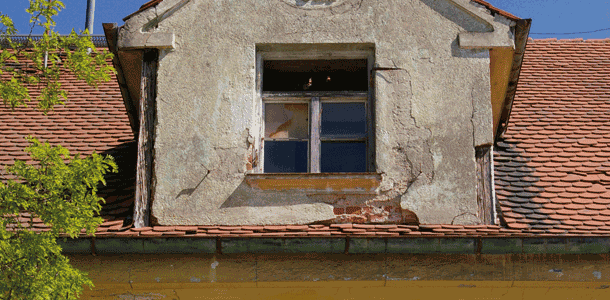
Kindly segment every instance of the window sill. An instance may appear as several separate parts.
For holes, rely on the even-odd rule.
[[[381,174],[377,173],[292,173],[288,174],[284,173],[268,173],[264,174],[247,174],[245,180],[250,187],[265,190],[281,191],[296,190],[324,194],[377,194],[381,181]]]

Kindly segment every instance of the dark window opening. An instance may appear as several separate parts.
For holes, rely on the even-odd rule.
[[[266,173],[304,173],[308,171],[307,153],[308,147],[307,142],[303,141],[269,141],[265,143],[265,163],[264,168]]]
[[[320,169],[322,173],[354,172],[366,172],[366,146],[365,142],[321,142]]]
[[[270,60],[264,61],[263,68],[263,91],[285,92],[308,91],[366,91],[368,87],[367,61],[365,59],[355,60],[341,59],[343,60]]]
[[[323,101],[322,106],[321,131],[321,138],[364,138],[366,135],[366,121],[365,102],[349,103],[324,103]]]

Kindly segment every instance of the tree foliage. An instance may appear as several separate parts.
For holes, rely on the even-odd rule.
[[[11,18],[0,13],[0,40],[4,40],[8,47],[3,47],[0,56],[0,75],[8,74],[9,79],[0,81],[0,96],[4,103],[12,107],[27,106],[27,102],[32,100],[27,86],[35,86],[40,89],[40,94],[36,100],[39,109],[46,113],[58,104],[63,104],[67,97],[66,91],[62,89],[60,78],[64,69],[71,71],[79,79],[85,80],[89,85],[94,86],[101,81],[108,81],[114,69],[107,64],[107,59],[111,58],[111,54],[107,52],[98,52],[93,44],[87,31],[80,35],[73,31],[68,36],[61,36],[53,30],[56,23],[53,19],[65,5],[59,0],[29,0],[30,6],[26,11],[31,14],[30,22],[33,27],[41,27],[45,32],[40,39],[34,40],[30,37],[26,43],[19,43],[12,40],[11,35],[17,33]],[[25,66],[21,64],[27,62]]]
[[[57,240],[60,236],[74,238],[82,231],[92,234],[103,220],[98,216],[103,199],[96,195],[98,183],[104,184],[104,173],[118,171],[112,157],[93,154],[86,158],[71,155],[68,150],[60,146],[53,147],[30,136],[30,146],[25,149],[34,163],[17,162],[5,170],[15,178],[0,184],[0,299],[76,299],[84,286],[93,284],[85,274],[71,266],[67,258],[62,255]],[[14,42],[10,35],[18,33],[10,17],[0,13],[0,96],[3,104],[11,107],[26,106],[33,100],[42,112],[47,113],[56,105],[63,104],[68,97],[59,80],[66,70],[95,87],[100,81],[109,81],[114,69],[106,63],[112,54],[97,51],[87,32],[62,36],[53,31],[55,24],[53,19],[65,5],[59,0],[29,0],[29,6],[26,10],[31,16],[30,23],[32,28],[41,27],[45,33],[40,39],[32,39],[31,34],[25,43]],[[50,227],[43,232],[32,230],[35,217]],[[40,94],[35,100],[31,98],[29,89],[36,89]]]
[[[9,174],[15,175],[18,180],[10,180],[5,184],[0,183],[0,232],[0,297],[7,299],[54,299],[59,298],[74,299],[84,285],[92,285],[86,275],[70,266],[67,258],[62,255],[56,239],[63,234],[74,239],[83,229],[89,234],[93,233],[102,220],[97,214],[100,210],[103,199],[96,195],[98,183],[105,183],[103,177],[106,172],[116,172],[116,165],[111,157],[104,157],[95,153],[83,160],[79,155],[71,157],[68,150],[60,146],[53,147],[47,143],[42,143],[30,137],[30,146],[25,149],[37,164],[32,165],[18,160],[14,166],[8,168]],[[46,232],[31,231],[35,216],[39,218],[50,227]],[[22,212],[26,212],[29,217],[24,218]]]

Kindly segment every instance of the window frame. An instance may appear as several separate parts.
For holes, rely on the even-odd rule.
[[[338,102],[343,103],[364,103],[366,118],[366,130],[364,138],[366,153],[365,173],[375,172],[375,128],[373,92],[373,81],[372,77],[374,65],[374,52],[371,47],[364,47],[369,49],[363,49],[344,51],[331,48],[321,50],[314,47],[305,51],[261,51],[257,48],[256,59],[256,86],[260,120],[260,142],[255,146],[258,151],[258,161],[253,170],[254,173],[265,174],[275,174],[264,172],[265,158],[265,104],[270,103],[308,103],[309,113],[309,128],[308,141],[307,174],[321,173],[320,157],[321,153],[321,144],[323,140],[341,140],[337,138],[329,139],[320,137],[320,125],[322,116],[321,109],[322,103]],[[264,77],[263,70],[264,62],[268,60],[338,60],[341,59],[365,59],[367,66],[367,81],[368,85],[366,91],[287,91],[275,92],[263,91],[263,83]],[[362,172],[346,172],[343,174],[354,174]],[[355,138],[348,138],[349,141],[355,141]]]

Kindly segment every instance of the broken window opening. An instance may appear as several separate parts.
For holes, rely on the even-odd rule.
[[[374,171],[371,166],[372,132],[369,78],[371,63],[369,59],[298,60],[264,60],[260,62],[259,86],[262,91],[264,136],[261,146],[263,162],[260,172],[269,173],[358,173]]]

